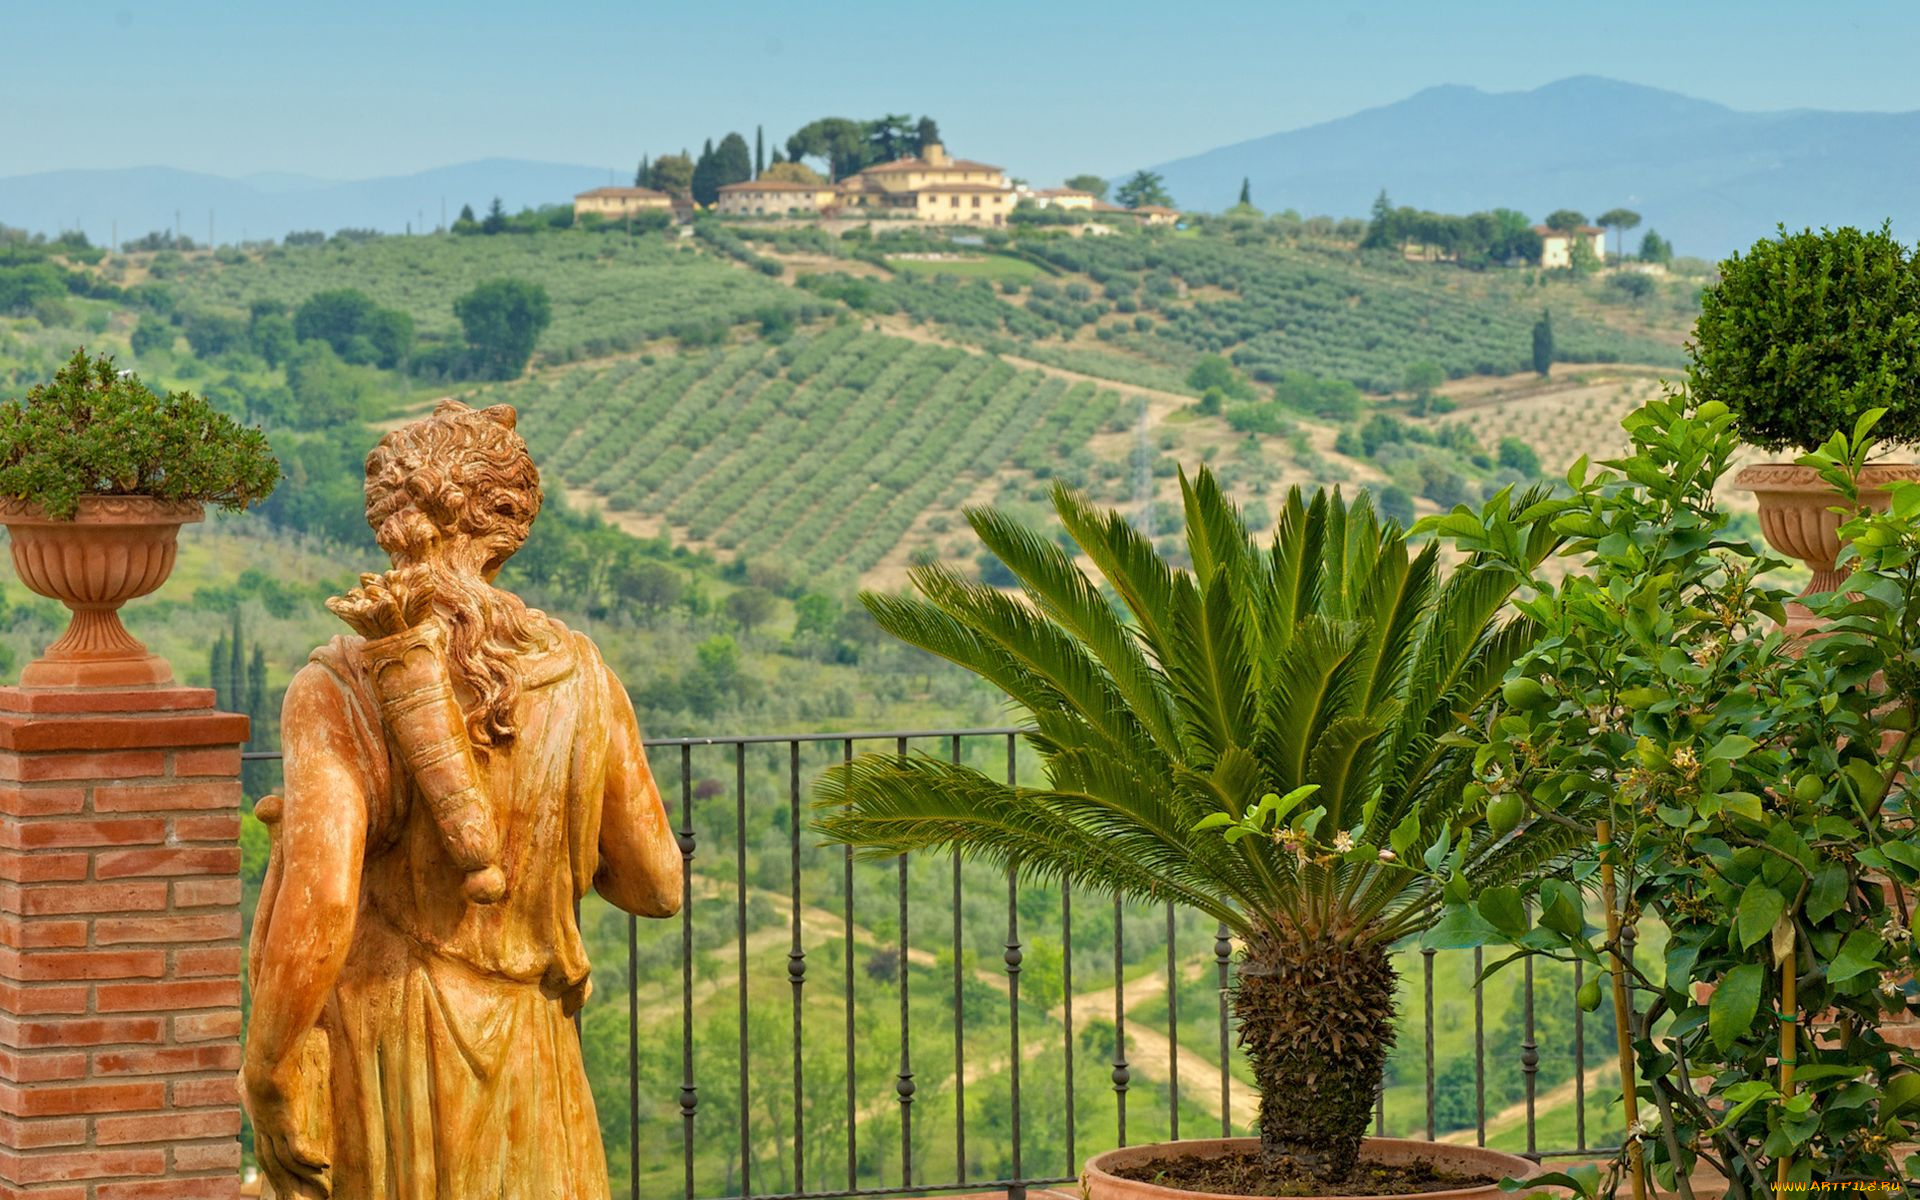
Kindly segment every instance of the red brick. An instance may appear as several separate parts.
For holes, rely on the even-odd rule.
[[[241,903],[243,894],[241,881],[236,878],[197,878],[177,880],[172,884],[173,904],[179,908],[236,905]]]
[[[41,754],[63,751],[78,751],[95,754],[164,748],[238,745],[248,739],[249,721],[242,715],[210,711],[182,711],[141,715],[93,715],[82,718],[23,720],[12,718],[0,720],[0,749]]]
[[[22,1052],[0,1048],[0,1078],[15,1083],[31,1083],[84,1078],[87,1070],[87,1058],[83,1052]]]
[[[87,1119],[82,1117],[52,1119],[0,1121],[0,1145],[12,1149],[27,1150],[57,1146],[78,1145],[87,1141]]]
[[[85,1017],[77,1019],[44,1017],[25,1020],[0,1016],[0,1044],[29,1048],[52,1047],[82,1047],[119,1044],[157,1044],[165,1041],[165,1017]]]
[[[89,883],[21,888],[13,899],[18,911],[29,916],[163,911],[167,905],[167,885],[163,882],[128,881],[108,883]],[[8,897],[0,893],[0,904],[8,903]]]
[[[241,1048],[236,1040],[193,1046],[102,1050],[94,1052],[92,1059],[94,1075],[102,1077],[121,1075],[154,1075],[221,1070],[237,1071],[241,1064]]]
[[[241,799],[241,788],[236,776],[217,782],[167,782],[130,785],[102,784],[92,789],[92,802],[95,812],[151,812],[237,808]]]
[[[159,845],[165,842],[168,833],[164,819],[148,817],[107,819],[57,818],[7,822],[0,826],[0,847],[30,851],[52,848],[91,846]]]
[[[239,946],[227,947],[208,947],[178,950],[173,953],[172,974],[181,977],[222,976],[236,976],[240,973],[242,951]]]
[[[240,1109],[233,1104],[222,1108],[198,1111],[134,1114],[97,1117],[94,1122],[95,1140],[102,1145],[171,1141],[186,1141],[237,1136],[241,1128]]]
[[[127,750],[75,751],[62,753],[0,754],[0,776],[23,782],[82,780],[120,780],[161,775],[166,765],[165,751],[150,749]]]
[[[88,1194],[88,1184],[68,1184],[36,1188],[32,1191],[12,1190],[0,1193],[4,1200],[73,1200],[91,1200]]]
[[[21,883],[66,882],[83,880],[87,877],[88,855],[84,853],[56,853],[41,851],[37,852],[0,852],[0,878]]]
[[[225,1169],[237,1172],[241,1165],[241,1151],[237,1137],[222,1142],[194,1145],[180,1145],[171,1148],[172,1165],[177,1170],[189,1171]]]
[[[85,716],[108,713],[165,713],[214,709],[217,694],[211,688],[175,687],[129,689],[62,691],[0,687],[0,713],[19,714],[65,714]]]
[[[145,978],[159,978],[165,974],[165,952],[161,950],[75,950],[59,951],[43,950],[26,952],[0,947],[0,975],[23,982]]]
[[[188,1043],[225,1038],[238,1038],[242,1032],[243,1026],[241,1014],[237,1010],[228,1012],[187,1014],[173,1017],[171,1023],[171,1035],[173,1042]]]
[[[100,984],[95,987],[95,1009],[99,1012],[169,1012],[184,1009],[234,1007],[240,1003],[240,988],[238,980],[206,980],[139,983]]]
[[[86,799],[86,788],[70,786],[52,787],[8,785],[0,785],[0,813],[18,817],[32,817],[73,814],[83,811]]]
[[[175,817],[172,821],[171,840],[178,842],[194,842],[209,841],[225,843],[234,843],[240,838],[241,818],[238,812],[224,813]]]
[[[0,1083],[0,1112],[20,1116],[63,1116],[88,1113],[109,1113],[154,1109],[163,1102],[165,1087],[158,1079],[106,1083],[78,1083],[47,1087],[21,1087]]]
[[[238,1200],[240,1181],[237,1173],[165,1181],[105,1182],[96,1185],[94,1200]]]
[[[5,1167],[7,1176],[16,1183],[30,1185],[39,1183],[162,1175],[166,1168],[166,1152],[158,1146],[116,1150],[102,1150],[95,1148],[79,1151],[22,1155]]]
[[[241,768],[240,750],[237,745],[232,747],[209,748],[177,751],[172,758],[172,774],[176,777],[215,776],[230,777],[239,775]]]
[[[102,880],[137,876],[172,875],[221,875],[238,873],[240,865],[240,848],[236,847],[199,848],[162,847],[97,852],[94,858],[94,877]]]
[[[10,915],[0,916],[0,945],[20,949],[71,948],[87,945],[90,924],[83,920],[36,920]]]
[[[237,1079],[231,1076],[181,1081],[173,1083],[170,1088],[170,1104],[174,1107],[238,1106],[239,1101]]]
[[[97,945],[116,945],[132,943],[179,942],[205,942],[239,937],[241,933],[241,915],[236,911],[226,913],[119,917],[100,917],[93,922],[95,941]]]
[[[0,979],[0,1012],[23,1015],[84,1013],[87,1008],[87,987],[83,985],[29,985]]]

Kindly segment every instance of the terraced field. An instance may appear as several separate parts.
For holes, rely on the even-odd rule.
[[[612,510],[651,518],[681,541],[744,557],[774,556],[803,573],[842,568],[858,574],[881,562],[926,510],[953,511],[986,479],[1011,465],[1042,476],[1113,420],[1122,403],[1119,392],[1008,366],[985,355],[840,327],[775,346],[753,343],[651,362],[645,359],[542,375],[528,382],[485,390],[482,401],[514,403],[535,456],[569,487],[596,495]]]

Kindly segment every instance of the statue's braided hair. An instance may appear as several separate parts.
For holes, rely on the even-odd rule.
[[[366,516],[378,542],[398,566],[426,565],[436,587],[435,607],[448,626],[450,667],[476,698],[466,717],[475,746],[502,744],[514,737],[513,710],[520,684],[513,658],[539,644],[538,618],[516,595],[491,586],[490,579],[524,542],[543,502],[538,473],[523,439],[515,431],[516,411],[502,404],[477,411],[452,399],[441,401],[432,415],[389,432],[366,459]]]

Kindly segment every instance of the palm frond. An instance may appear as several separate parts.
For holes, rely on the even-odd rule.
[[[987,861],[1031,881],[1090,888],[1148,902],[1176,901],[1198,909],[1235,929],[1247,928],[1248,912],[1211,888],[1203,854],[1174,864],[1141,859],[1133,839],[1118,839],[1075,818],[1083,814],[1089,798],[1056,791],[1015,788],[968,768],[925,755],[899,756],[868,754],[829,769],[816,786],[817,829],[829,839],[858,847],[860,856],[871,859],[925,851],[948,851]]]
[[[1168,680],[1141,648],[1087,575],[1051,540],[992,509],[968,509],[965,516],[985,545],[1008,567],[1037,608],[1081,641],[1103,668],[1128,707],[1163,751],[1172,754],[1178,749],[1178,736]]]

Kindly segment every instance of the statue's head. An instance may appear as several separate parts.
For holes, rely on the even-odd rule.
[[[387,433],[366,460],[366,515],[378,542],[399,568],[421,568],[432,582],[434,607],[448,628],[450,666],[472,700],[466,706],[469,732],[476,746],[501,745],[515,736],[513,709],[521,686],[515,659],[540,643],[540,619],[515,596],[491,585],[503,564],[525,542],[543,500],[538,474],[523,439],[514,431],[516,412],[505,404],[476,411],[451,399],[440,402],[433,414]]]
[[[452,399],[442,401],[432,415],[389,432],[366,459],[366,516],[380,545],[400,567],[440,559],[445,567],[476,573],[489,580],[526,539],[543,500],[538,474],[523,439],[515,432],[516,410],[503,404],[476,411]]]

